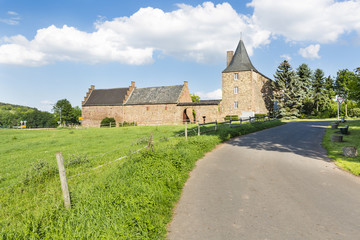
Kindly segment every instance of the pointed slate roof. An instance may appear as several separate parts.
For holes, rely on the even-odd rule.
[[[177,85],[173,86],[152,87],[146,88],[136,88],[131,94],[127,102],[126,101],[126,105],[133,105],[156,104],[175,104],[177,103],[183,89],[184,85]]]
[[[248,71],[252,70],[256,72],[258,72],[254,66],[252,64],[249,57],[244,44],[242,40],[240,40],[232,60],[229,65],[223,72],[224,73],[231,72],[235,72]]]
[[[89,97],[83,106],[109,106],[122,105],[126,95],[129,88],[115,88],[113,89],[94,89],[91,93]]]

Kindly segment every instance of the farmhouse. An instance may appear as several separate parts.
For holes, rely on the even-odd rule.
[[[226,115],[237,115],[240,117],[245,117],[252,116],[256,113],[266,114],[271,110],[272,106],[271,95],[271,80],[259,72],[252,64],[249,57],[242,40],[240,40],[235,53],[232,51],[227,51],[227,66],[222,73],[222,100],[205,100],[198,102],[192,102],[190,93],[188,87],[188,82],[185,81],[182,85],[139,88],[135,87],[135,82],[131,82],[130,86],[126,88],[102,89],[97,89],[92,85],[89,89],[82,103],[83,126],[92,127],[98,127],[102,119],[106,117],[113,117],[117,123],[125,122],[135,122],[139,125],[148,125],[181,124],[185,122],[199,122],[223,121]]]

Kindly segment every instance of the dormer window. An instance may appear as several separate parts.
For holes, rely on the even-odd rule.
[[[238,80],[238,73],[234,73],[234,80]]]
[[[238,94],[238,87],[234,87],[234,94]]]

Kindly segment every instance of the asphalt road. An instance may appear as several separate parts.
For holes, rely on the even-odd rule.
[[[204,240],[241,239],[249,240],[254,239],[274,240],[283,239],[349,239],[353,240],[360,239],[360,179],[336,167],[326,156],[326,152],[321,146],[321,140],[328,122],[301,122],[288,124],[234,139],[222,145],[199,161],[184,188],[182,196],[175,211],[174,218],[168,229],[168,239]]]

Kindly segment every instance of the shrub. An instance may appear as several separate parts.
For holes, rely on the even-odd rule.
[[[349,115],[353,117],[359,117],[360,115],[360,108],[354,108],[349,111]]]
[[[225,121],[234,120],[238,120],[239,119],[238,115],[227,115],[226,114]]]
[[[126,127],[133,126],[137,126],[137,123],[133,121],[134,122],[129,122],[123,121],[125,122],[120,122],[119,125],[119,127]]]
[[[111,126],[116,126],[116,122],[114,118],[111,118],[108,117],[104,118],[101,122],[100,127],[105,127],[110,126],[111,123]]]

